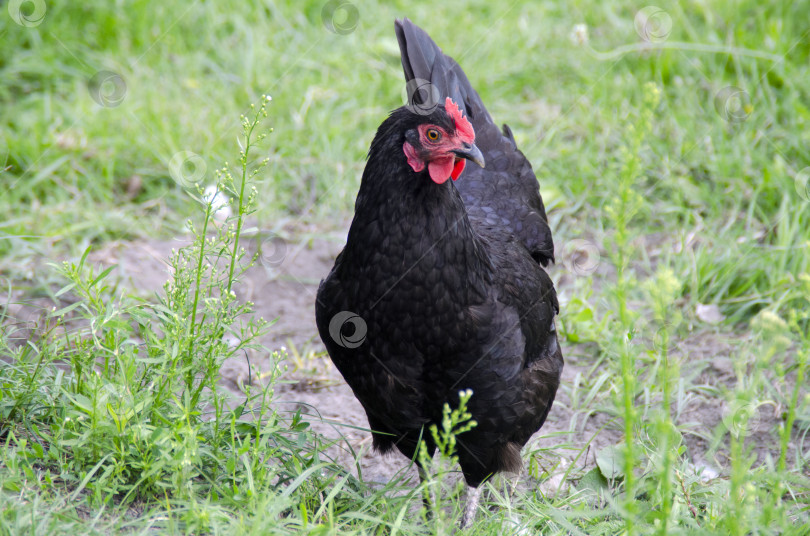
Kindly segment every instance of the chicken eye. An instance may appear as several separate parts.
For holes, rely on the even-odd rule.
[[[441,135],[438,130],[434,129],[428,129],[427,131],[427,135],[428,139],[432,141],[436,141],[440,139]]]

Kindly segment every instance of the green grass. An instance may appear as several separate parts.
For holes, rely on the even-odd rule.
[[[806,534],[810,529],[810,397],[807,386],[810,351],[810,205],[804,169],[810,166],[810,4],[754,1],[661,3],[651,44],[640,40],[635,27],[639,5],[620,1],[528,2],[503,6],[476,0],[450,4],[354,1],[359,20],[335,21],[348,32],[330,33],[322,17],[324,2],[49,1],[40,24],[21,26],[1,4],[0,8],[0,274],[4,307],[0,311],[0,533],[279,533],[436,534],[449,532],[460,511],[457,489],[438,472],[429,489],[445,484],[432,518],[417,516],[424,490],[400,477],[381,487],[356,479],[327,456],[324,441],[299,417],[283,418],[270,407],[277,374],[233,400],[218,384],[221,362],[244,351],[273,353],[258,343],[267,326],[229,294],[249,260],[239,249],[244,224],[266,228],[286,221],[326,229],[345,219],[352,207],[369,141],[388,110],[402,104],[402,77],[392,18],[409,16],[461,62],[496,120],[509,123],[539,178],[561,261],[552,271],[563,302],[560,325],[567,362],[581,372],[560,387],[559,414],[570,416],[569,431],[532,444],[524,451],[531,482],[513,491],[506,480],[494,481],[472,534],[509,534],[519,526],[534,534]],[[136,298],[89,262],[83,253],[113,240],[168,239],[184,234],[198,240],[171,259],[175,274],[159,296]],[[233,233],[215,224],[193,183],[218,183],[234,197]],[[244,131],[238,117],[266,95],[272,136]],[[618,441],[595,452],[576,438],[587,419],[599,419]],[[696,403],[714,404],[723,417],[710,433],[681,417]],[[33,333],[14,314],[18,303],[54,304]],[[720,474],[702,476],[691,451],[697,442]],[[730,379],[713,379],[712,362],[727,360]],[[255,143],[242,161],[235,139]],[[716,306],[714,321],[701,312],[705,304]]]

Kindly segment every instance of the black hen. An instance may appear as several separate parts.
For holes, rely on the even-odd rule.
[[[395,24],[404,68],[410,89],[422,84],[421,100],[415,90],[413,104],[396,110],[382,123],[371,145],[346,245],[319,289],[316,308],[317,329],[332,359],[366,411],[376,448],[383,453],[395,448],[412,459],[422,438],[432,456],[435,446],[422,428],[440,421],[443,403],[457,404],[459,390],[473,390],[469,408],[478,426],[458,437],[458,457],[466,482],[476,488],[493,473],[520,468],[520,449],[543,424],[554,399],[564,362],[553,323],[558,306],[553,284],[543,268],[553,257],[553,244],[537,182],[528,161],[518,149],[507,126],[500,132],[456,61],[444,55],[426,33],[406,19]],[[466,510],[464,524],[470,523],[478,492]]]

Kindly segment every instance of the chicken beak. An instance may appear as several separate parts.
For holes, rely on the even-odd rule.
[[[485,167],[485,160],[483,155],[475,144],[469,144],[465,143],[462,148],[451,151],[458,156],[472,161],[479,165],[482,169]]]

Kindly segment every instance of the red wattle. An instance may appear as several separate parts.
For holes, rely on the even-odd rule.
[[[442,184],[448,180],[454,172],[454,156],[449,156],[447,157],[439,158],[429,162],[428,168],[431,179],[438,184]]]
[[[452,170],[451,177],[454,181],[457,180],[465,168],[466,160],[462,159],[458,159],[455,163]]]

